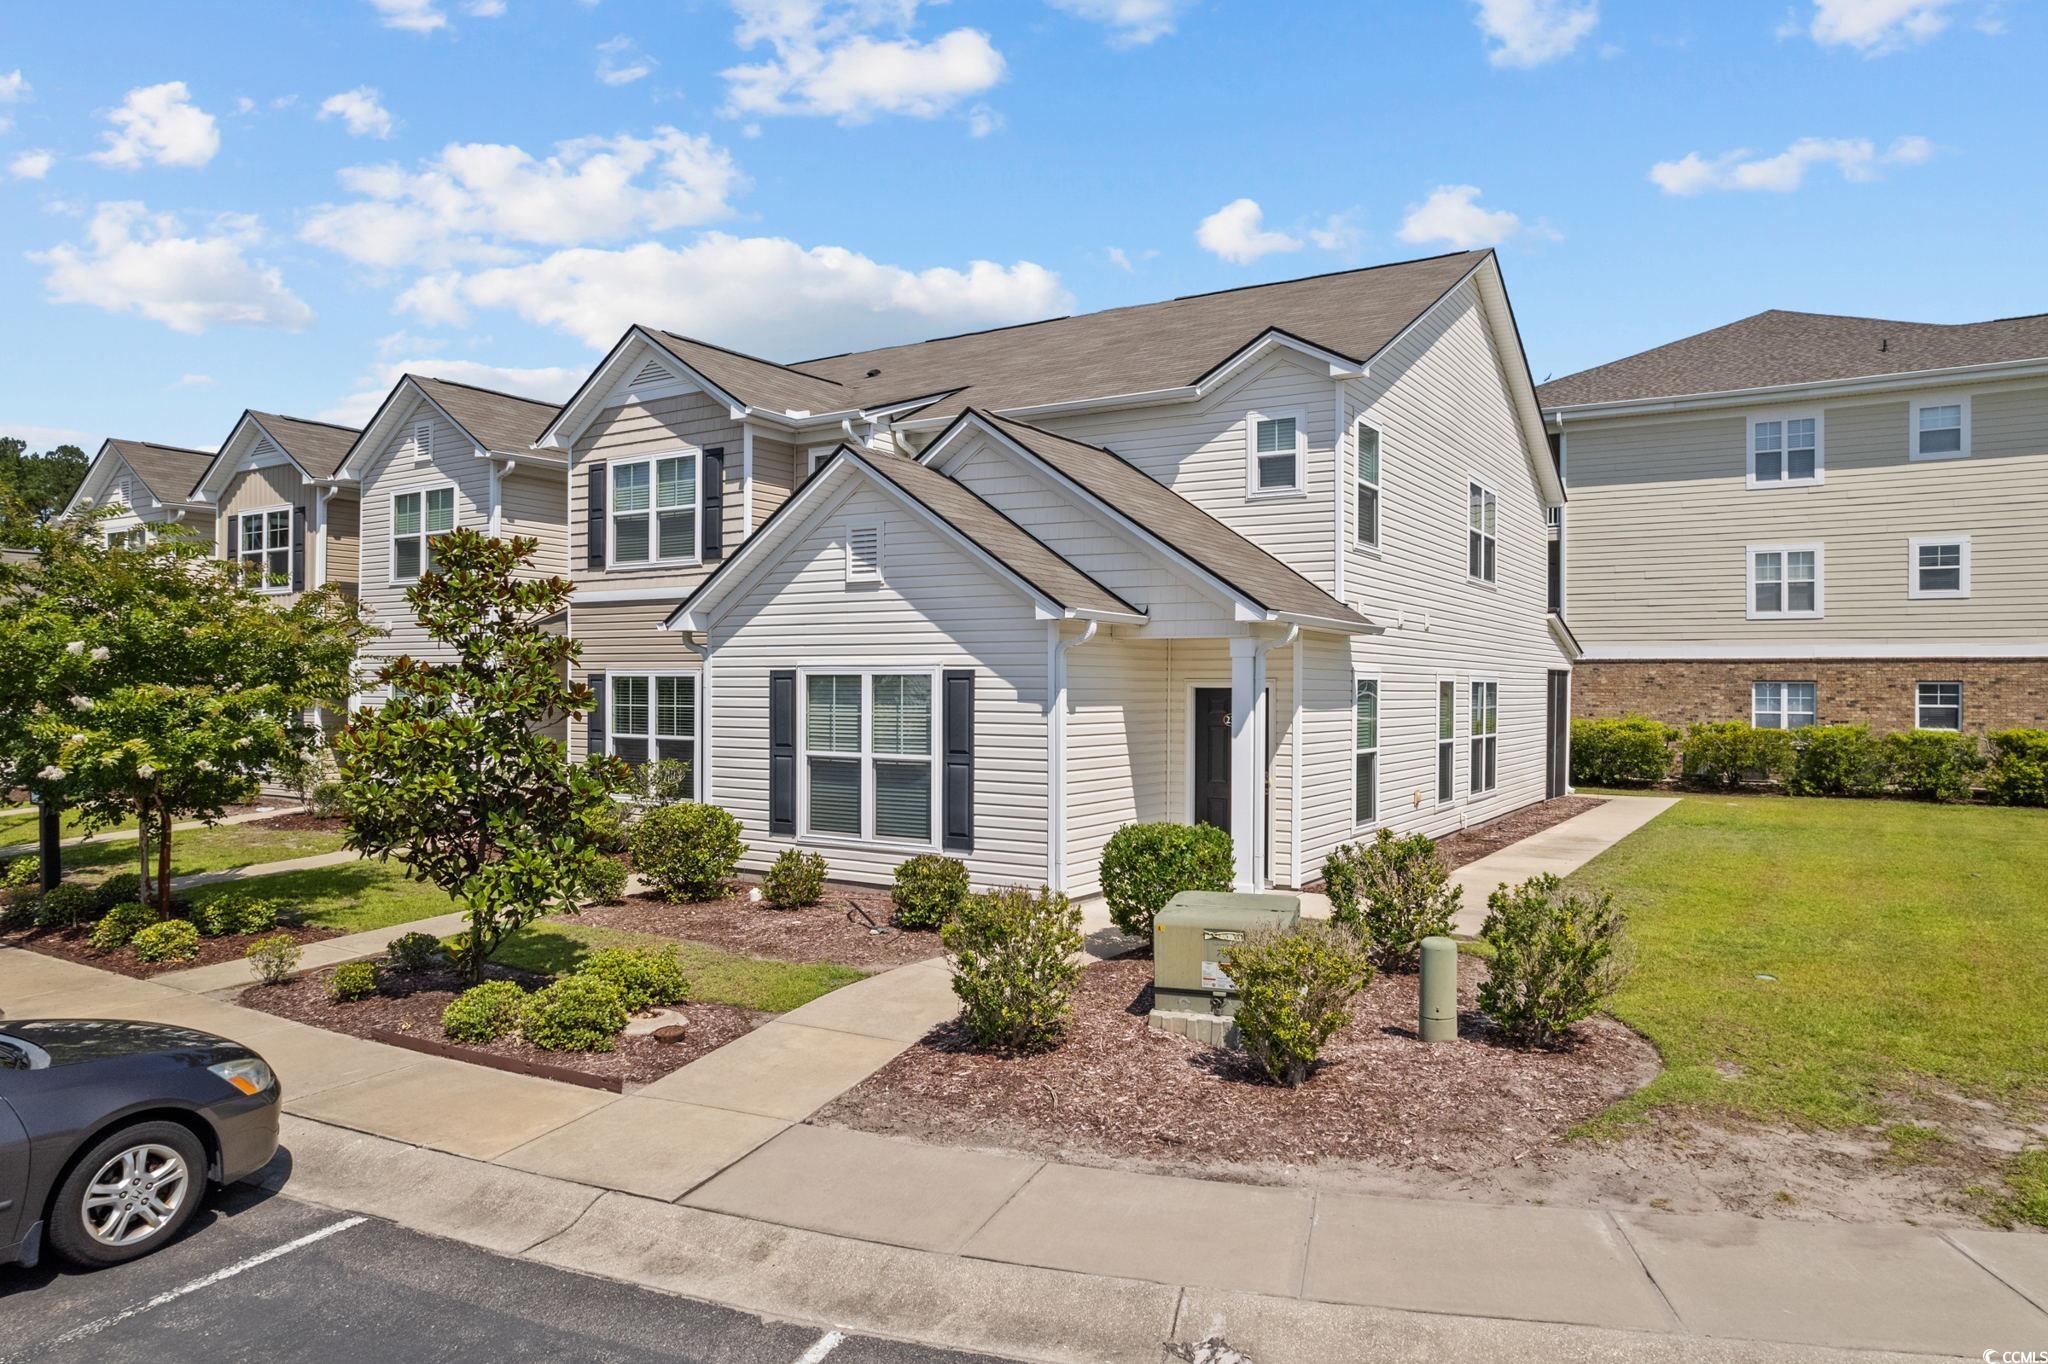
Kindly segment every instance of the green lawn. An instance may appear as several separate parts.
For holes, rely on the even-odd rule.
[[[179,831],[172,835],[172,868],[174,876],[238,868],[341,850],[344,838],[340,832],[273,829],[245,823]],[[136,869],[136,846],[132,835],[119,840],[66,847],[63,858],[67,873],[79,873],[82,880],[95,880],[103,875]]]
[[[0,847],[34,843],[39,835],[39,812],[33,809],[23,809],[0,814]],[[62,836],[66,838],[77,836],[81,831],[80,826],[81,816],[77,810],[66,810],[60,822]],[[131,818],[109,828],[132,829],[134,824]]]
[[[864,976],[860,970],[829,963],[791,963],[730,954],[706,945],[557,919],[524,928],[506,940],[492,959],[507,966],[552,974],[572,969],[591,951],[611,947],[676,947],[694,1002],[720,1003],[762,1012],[786,1012]]]
[[[258,895],[276,901],[284,918],[348,932],[365,931],[449,913],[458,907],[438,887],[407,880],[398,863],[364,860],[309,870],[290,872],[204,887],[189,893],[189,899],[198,904],[221,895]]]
[[[2048,1089],[2048,812],[1896,802],[1695,795],[1575,874],[1574,884],[1611,888],[1629,912],[1637,965],[1611,1010],[1657,1044],[1669,1068],[1653,1084],[1593,1124],[1599,1132],[1668,1108],[1828,1127],[1875,1124],[1906,1116],[1916,1089],[1995,1101],[2014,1114],[2038,1113]]]

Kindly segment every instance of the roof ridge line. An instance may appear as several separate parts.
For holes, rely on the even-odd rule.
[[[818,382],[830,384],[835,387],[846,387],[843,383],[825,376],[813,374],[797,369],[794,365],[812,362],[802,361],[790,363],[776,361],[696,337],[674,332],[664,328],[655,327],[651,329],[660,335],[753,362],[762,364]]]
[[[464,381],[451,379],[438,375],[408,372],[404,376],[416,380],[424,379],[489,395],[541,406],[550,406],[559,411],[560,405],[541,398],[535,398]]]

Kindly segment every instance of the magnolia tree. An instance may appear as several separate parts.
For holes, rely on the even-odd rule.
[[[27,552],[0,565],[0,784],[28,788],[42,802],[79,809],[88,830],[135,819],[139,872],[159,908],[169,910],[173,825],[182,819],[217,820],[230,804],[254,797],[265,773],[304,765],[319,740],[309,712],[348,696],[354,655],[369,632],[353,602],[338,593],[313,590],[285,606],[255,588],[236,565],[213,559],[211,542],[169,526],[141,545],[106,546],[96,513],[39,526],[18,507],[0,508],[8,537]]]
[[[474,981],[505,936],[548,913],[573,913],[604,871],[605,854],[592,831],[630,775],[619,760],[599,755],[577,765],[547,731],[588,711],[593,697],[587,685],[566,681],[580,647],[549,623],[562,616],[573,588],[565,578],[534,578],[526,571],[539,545],[531,537],[502,541],[462,528],[434,540],[434,565],[406,595],[422,627],[454,656],[438,664],[401,656],[379,674],[391,697],[379,710],[359,712],[334,743],[350,845],[371,856],[398,858],[413,879],[438,885],[465,908],[470,926],[455,950],[456,966]]]

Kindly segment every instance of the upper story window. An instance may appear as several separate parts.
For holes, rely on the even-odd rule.
[[[242,513],[239,519],[238,542],[234,549],[234,557],[253,571],[257,585],[266,592],[288,591],[291,579],[291,508],[283,507]]]
[[[1749,619],[1815,617],[1822,615],[1822,546],[1813,544],[1753,546],[1749,548]]]
[[[1819,413],[1782,414],[1753,418],[1750,425],[1749,486],[1754,488],[1816,483],[1822,480],[1824,466],[1823,445],[1823,421]]]
[[[1962,716],[1962,684],[1958,682],[1921,682],[1916,684],[1915,711],[1915,726],[1920,729],[1960,731]]]
[[[1379,431],[1361,423],[1357,428],[1356,529],[1357,542],[1364,547],[1377,548],[1380,543],[1380,506],[1381,448]]]
[[[1967,536],[1916,538],[1909,541],[1909,599],[1967,598],[1970,594],[1970,540]]]
[[[699,543],[699,497],[698,454],[691,453],[612,464],[610,492],[613,541],[609,565],[617,567],[696,563]]]
[[[1476,482],[1468,484],[1468,577],[1488,584],[1496,581],[1497,542],[1496,537],[1497,497],[1493,491]]]
[[[1299,494],[1303,490],[1302,475],[1305,442],[1302,419],[1299,414],[1270,415],[1253,412],[1247,418],[1248,466],[1248,497]]]
[[[1962,458],[1970,454],[1970,404],[1968,396],[1944,396],[1913,401],[1910,407],[1910,458],[1917,461]]]
[[[453,530],[456,523],[455,490],[450,486],[394,494],[392,501],[392,534],[390,568],[391,582],[412,582],[434,567],[432,538]]]
[[[105,548],[142,548],[147,542],[147,527],[137,526],[124,530],[114,530],[105,532]]]
[[[808,459],[807,474],[815,476],[835,455],[838,448],[836,444],[811,447],[807,453]]]
[[[1817,687],[1813,682],[1759,681],[1753,684],[1752,707],[1752,723],[1755,728],[1786,729],[1809,727],[1815,724],[1817,709]]]

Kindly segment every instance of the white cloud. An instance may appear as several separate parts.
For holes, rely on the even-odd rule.
[[[651,74],[656,63],[653,58],[640,52],[631,38],[622,35],[598,44],[596,74],[599,81],[608,86],[622,86],[639,80]]]
[[[1647,177],[1667,194],[1688,197],[1709,191],[1765,191],[1785,193],[1800,189],[1810,169],[1832,164],[1847,181],[1875,180],[1886,166],[1923,164],[1933,156],[1935,146],[1924,136],[1908,136],[1897,139],[1881,153],[1869,138],[1801,138],[1776,155],[1762,156],[1742,148],[1709,158],[1694,151],[1676,160],[1655,163]]]
[[[1262,207],[1251,198],[1238,198],[1202,219],[1194,234],[1199,245],[1227,261],[1240,265],[1249,264],[1266,255],[1297,250],[1303,245],[1299,240],[1284,233],[1262,228]]]
[[[482,18],[494,18],[503,16],[507,10],[505,0],[465,0],[461,7],[467,16]]]
[[[24,151],[13,157],[9,163],[9,172],[17,179],[42,180],[56,163],[56,155],[48,150],[35,149]]]
[[[978,138],[985,137],[1002,130],[1006,125],[1006,118],[1001,112],[984,103],[977,103],[967,113],[968,128],[971,136]]]
[[[444,379],[555,402],[567,399],[587,376],[588,366],[506,367],[468,360],[442,358],[424,354],[412,358],[384,361],[365,374],[354,391],[317,415],[315,419],[359,427],[367,424],[399,379],[407,373]]]
[[[1931,39],[1945,29],[1957,0],[1815,0],[1813,15],[1807,30],[1814,41],[1823,45],[1852,47],[1868,55],[1878,55]]]
[[[101,202],[87,226],[83,244],[63,244],[29,258],[49,268],[44,283],[52,302],[85,304],[116,313],[133,312],[182,332],[196,334],[213,325],[240,325],[300,330],[312,322],[314,312],[285,286],[279,271],[244,254],[262,239],[256,219],[246,214],[219,214],[206,232],[187,236],[175,215],[150,213],[142,202]]]
[[[733,115],[815,115],[835,118],[843,124],[858,124],[883,114],[932,118],[1000,83],[1007,71],[1004,59],[983,31],[962,27],[925,42],[909,35],[920,0],[733,0],[740,19],[735,41],[748,50],[765,43],[773,52],[772,60],[729,68],[722,73],[729,84],[726,112]]]
[[[91,158],[104,165],[136,170],[147,161],[166,166],[204,166],[217,153],[220,141],[215,118],[191,103],[188,88],[182,80],[131,89],[121,105],[107,114],[114,128],[102,135],[107,146]]]
[[[177,389],[211,387],[215,385],[217,381],[213,376],[201,373],[184,373],[169,387]]]
[[[1308,236],[1315,245],[1322,249],[1335,252],[1353,251],[1363,244],[1367,233],[1358,221],[1359,211],[1354,208],[1330,215],[1322,227],[1309,230]]]
[[[517,258],[508,243],[560,246],[703,224],[730,214],[730,199],[747,185],[730,155],[707,138],[660,126],[649,136],[590,137],[561,142],[543,159],[513,145],[452,143],[414,172],[389,164],[352,167],[341,172],[342,184],[362,197],[351,204],[318,206],[305,223],[302,236],[364,264],[380,267],[445,265],[457,261],[505,263]]]
[[[1598,23],[1598,0],[1573,3],[1569,0],[1477,0],[1477,24],[1490,41],[1487,51],[1488,60],[1496,67],[1533,67],[1569,54]]]
[[[1481,188],[1470,185],[1437,186],[1422,203],[1411,205],[1396,235],[1403,241],[1422,244],[1442,243],[1461,250],[1497,245],[1513,236],[1531,230],[1550,236],[1548,229],[1529,229],[1514,212],[1487,209],[1478,204]]]
[[[1179,15],[1190,6],[1192,0],[1049,0],[1053,7],[1110,28],[1112,45],[1120,47],[1141,46],[1174,32]]]
[[[100,438],[92,433],[73,428],[14,421],[0,421],[0,432],[23,440],[31,450],[45,451],[63,444],[77,445],[92,453]]]
[[[330,96],[322,102],[318,117],[323,120],[337,117],[343,120],[350,134],[388,139],[394,131],[395,121],[390,113],[380,102],[379,91],[366,85]]]
[[[11,104],[21,102],[31,93],[32,87],[25,79],[22,71],[18,68],[10,72],[0,76],[0,104]]]
[[[447,19],[436,0],[370,0],[371,5],[378,13],[383,26],[412,32],[427,33],[447,26]]]
[[[1119,247],[1112,246],[1105,248],[1106,258],[1114,265],[1129,273],[1134,273],[1138,264],[1156,259],[1161,253],[1157,248],[1149,248],[1131,252]]]
[[[610,344],[630,321],[647,321],[732,346],[784,355],[826,352],[916,339],[921,336],[1035,319],[1065,311],[1073,304],[1057,275],[1032,262],[973,261],[965,267],[912,270],[834,246],[804,247],[788,239],[710,232],[683,248],[650,241],[619,249],[571,248],[532,263],[429,278],[428,298],[415,288],[400,305],[441,322],[458,321],[472,309],[504,309],[599,348]]]

